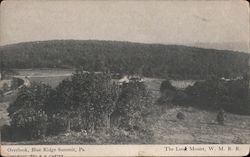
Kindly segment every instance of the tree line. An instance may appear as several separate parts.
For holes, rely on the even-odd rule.
[[[161,92],[161,96],[158,101],[158,104],[163,105],[171,104],[185,106],[192,106],[203,109],[214,110],[218,110],[222,109],[228,112],[239,114],[245,114],[250,115],[249,97],[248,99],[249,87],[249,78],[245,77],[242,79],[225,81],[215,77],[204,81],[197,82],[192,86],[190,86],[183,90],[179,90],[172,86],[170,82],[166,80],[162,82],[160,90]]]

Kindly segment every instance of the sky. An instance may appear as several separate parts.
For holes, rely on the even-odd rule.
[[[208,48],[225,49],[248,52],[249,42],[249,17],[248,2],[239,0],[203,1],[194,0],[192,1],[181,1],[145,0],[130,1],[117,0],[119,1],[109,0],[96,1],[64,0],[8,0],[1,3],[0,14],[0,44],[3,45],[23,42],[62,39],[93,40],[107,40],[126,41],[148,43],[174,44],[195,46]]]

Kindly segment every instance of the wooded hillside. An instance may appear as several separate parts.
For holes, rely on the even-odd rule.
[[[108,69],[112,72],[121,73],[138,73],[148,77],[166,77],[174,79],[205,79],[213,75],[229,78],[230,77],[242,76],[247,70],[247,61],[250,56],[245,53],[222,50],[206,49],[191,47],[176,45],[146,44],[126,42],[111,41],[77,40],[56,40],[54,41],[33,42],[2,46],[0,50],[3,53],[1,57],[2,63],[0,65],[6,69],[15,68],[71,68],[81,66],[86,70],[91,71],[99,71]]]

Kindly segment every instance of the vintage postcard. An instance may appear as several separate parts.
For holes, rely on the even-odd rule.
[[[1,145],[0,152],[2,156],[43,157],[92,156],[246,156],[250,149],[250,67],[249,44],[249,5],[247,1],[240,0],[105,0],[5,0],[1,2],[0,13],[0,110]]]

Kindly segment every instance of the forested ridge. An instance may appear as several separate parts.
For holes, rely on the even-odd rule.
[[[206,79],[211,76],[216,76],[230,78],[244,75],[247,70],[247,66],[249,55],[245,53],[223,50],[207,49],[175,45],[147,44],[127,42],[109,41],[85,40],[55,40],[51,41],[45,41],[24,43],[2,46],[0,50],[2,54],[1,58],[1,66],[7,69],[16,68],[71,68],[80,66],[89,71],[102,71],[108,69],[114,73],[127,73],[131,74],[135,73],[150,77],[157,77],[177,79]]]

